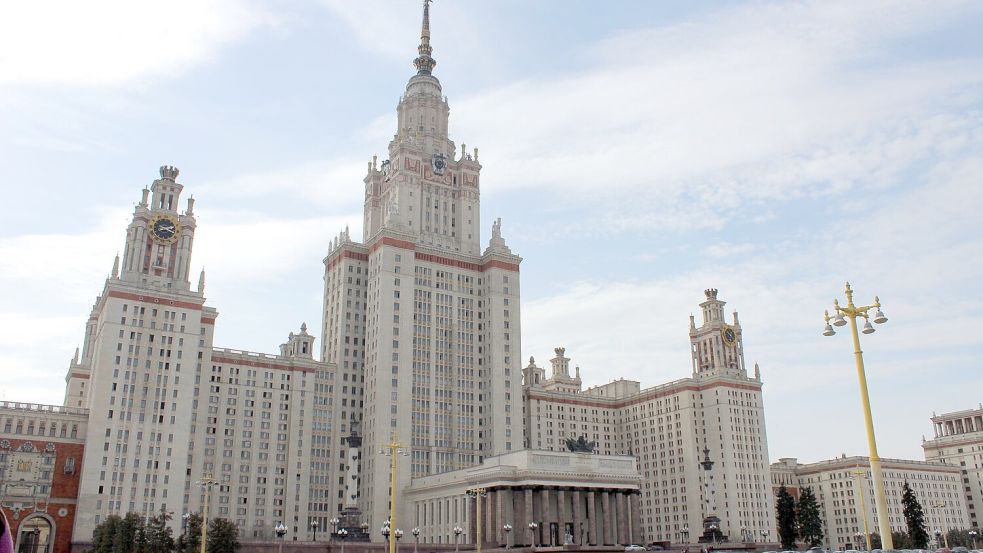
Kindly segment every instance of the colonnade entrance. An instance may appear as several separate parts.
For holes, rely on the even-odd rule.
[[[640,491],[632,488],[602,488],[559,486],[501,486],[486,489],[486,496],[481,498],[482,532],[483,546],[558,546],[567,544],[580,545],[625,545],[639,542],[641,538]],[[470,536],[477,536],[477,505],[472,500],[469,504]],[[511,525],[511,531],[504,530],[506,525]],[[529,523],[536,523],[532,529]]]

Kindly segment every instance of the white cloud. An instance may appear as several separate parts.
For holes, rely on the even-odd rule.
[[[93,2],[51,1],[6,3],[0,18],[0,81],[19,83],[56,83],[78,85],[101,85],[131,82],[150,77],[172,77],[199,63],[211,61],[217,49],[272,21],[272,15],[250,0],[179,0],[159,3],[118,0],[98,0]]]
[[[362,180],[366,173],[366,160],[357,160],[349,158],[314,161],[267,172],[249,172],[196,184],[196,193],[200,197],[211,197],[216,198],[232,196],[234,200],[265,198],[299,198],[319,206],[345,209],[355,206],[361,206],[364,195]]]
[[[562,197],[564,202],[594,209],[595,223],[584,228],[606,227],[616,233],[641,229],[714,229],[726,224],[747,206],[768,201],[837,194],[847,190],[896,186],[899,174],[920,162],[940,144],[963,141],[977,131],[978,121],[962,119],[962,106],[980,101],[983,65],[978,57],[951,62],[891,60],[884,43],[951,21],[954,11],[926,3],[898,11],[892,5],[866,4],[862,9],[831,3],[790,4],[741,6],[678,26],[625,33],[600,45],[592,67],[553,80],[527,79],[461,101],[454,128],[460,136],[480,136],[486,194],[541,187]]]
[[[935,160],[917,185],[852,205],[811,236],[779,241],[767,237],[740,256],[709,256],[673,277],[648,277],[630,281],[591,281],[559,286],[556,294],[523,303],[523,355],[542,355],[563,344],[589,386],[620,375],[650,386],[690,374],[686,315],[697,310],[703,287],[720,287],[720,297],[740,312],[748,366],[759,360],[763,373],[772,457],[797,454],[818,459],[838,452],[819,454],[815,441],[832,440],[827,414],[855,425],[856,377],[848,332],[829,338],[821,337],[823,310],[831,309],[834,296],[844,301],[843,280],[852,279],[858,303],[870,303],[879,294],[890,322],[863,339],[872,396],[884,455],[920,458],[917,428],[929,429],[927,419],[932,410],[969,408],[978,401],[972,385],[981,366],[977,353],[983,349],[983,302],[976,290],[983,274],[979,259],[983,238],[977,231],[976,214],[983,210],[983,188],[977,183],[983,168],[981,157],[960,156]],[[862,454],[865,436],[860,432],[835,437],[838,448]],[[824,416],[784,418],[783,413],[797,412],[804,407]],[[965,143],[958,150],[978,151],[979,144]]]

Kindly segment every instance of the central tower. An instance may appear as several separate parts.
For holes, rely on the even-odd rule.
[[[424,2],[422,32],[413,74],[397,106],[398,125],[384,162],[373,156],[367,169],[362,242],[353,241],[347,229],[331,242],[325,262],[323,360],[337,363],[342,379],[335,386],[335,398],[342,406],[341,420],[361,419],[365,445],[360,474],[359,505],[375,529],[389,517],[390,463],[374,452],[394,438],[407,446],[410,458],[397,464],[397,524],[404,529],[418,525],[417,514],[406,509],[399,499],[412,478],[479,465],[483,458],[522,448],[519,286],[519,257],[512,254],[502,236],[500,218],[492,226],[492,235],[483,253],[480,245],[479,164],[476,151],[458,150],[448,134],[449,105],[433,72],[429,2]],[[423,528],[426,537],[449,544],[454,538],[452,526]]]
[[[382,228],[413,235],[418,242],[448,251],[476,255],[480,254],[479,235],[479,175],[481,167],[477,159],[477,149],[471,154],[462,146],[458,156],[455,144],[448,136],[449,106],[439,81],[431,72],[436,62],[431,56],[429,16],[429,4],[425,2],[419,55],[413,62],[418,71],[409,81],[397,107],[397,131],[388,147],[388,159],[379,163],[373,158],[365,178],[365,194],[363,240],[368,243]]]

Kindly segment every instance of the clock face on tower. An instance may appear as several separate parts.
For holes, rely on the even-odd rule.
[[[150,230],[151,234],[156,241],[168,244],[175,242],[177,238],[180,228],[177,219],[171,216],[165,215],[158,215],[153,218],[150,223]]]
[[[721,333],[724,343],[729,346],[733,346],[736,342],[736,333],[733,328],[726,326],[722,329]]]
[[[439,175],[443,175],[444,171],[446,167],[446,156],[441,153],[437,153],[433,155],[431,162],[434,174]]]

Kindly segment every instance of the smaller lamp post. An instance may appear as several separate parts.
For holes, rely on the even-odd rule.
[[[396,540],[396,547],[395,549],[396,553],[400,552],[399,551],[399,542],[401,538],[404,534],[402,530],[398,528],[396,528],[393,534],[395,536]]]
[[[537,543],[537,536],[536,536],[538,528],[538,524],[535,522],[531,522],[527,525],[532,535],[532,540],[531,542],[533,550],[535,550]]]
[[[340,521],[337,517],[332,517],[328,522],[332,527],[332,535],[334,536],[337,532],[337,525],[338,525]]]
[[[979,533],[975,530],[969,530],[968,534],[971,538],[973,542],[973,550],[977,549],[977,543],[976,538],[978,534]]]
[[[278,522],[274,529],[276,535],[279,539],[278,548],[278,553],[282,553],[283,543],[284,537],[287,532],[287,528],[282,522]]]
[[[380,531],[386,541],[387,545],[387,550],[390,537],[390,531],[391,533],[389,521],[387,519],[384,523]]]
[[[763,543],[767,543],[769,534],[769,530],[765,529],[764,529],[760,531],[760,533],[762,537],[762,541]]]
[[[937,529],[936,529],[934,533],[936,538],[937,548],[941,548],[942,546],[942,539],[941,541],[942,534],[941,530]]]
[[[681,537],[681,541],[684,543],[688,543],[688,539],[689,531],[688,525],[684,525],[680,532]]]
[[[316,542],[316,538],[318,525],[318,521],[316,519],[312,519],[310,523],[313,533],[313,542]]]
[[[463,533],[463,529],[458,526],[453,527],[453,532],[455,536],[455,553],[459,552],[459,538],[462,533]]]
[[[411,531],[414,537],[415,542],[414,545],[414,553],[417,553],[418,549],[418,542],[420,531],[419,527],[414,527]]]
[[[507,523],[503,526],[503,530],[506,534],[506,549],[510,549],[510,536],[513,529],[512,525],[511,525]]]
[[[342,528],[336,532],[337,537],[341,542],[341,553],[344,553],[345,547],[345,542],[348,535],[348,529]]]
[[[191,516],[192,516],[190,512],[187,512],[181,515],[182,523],[182,535],[186,535],[187,529]]]

